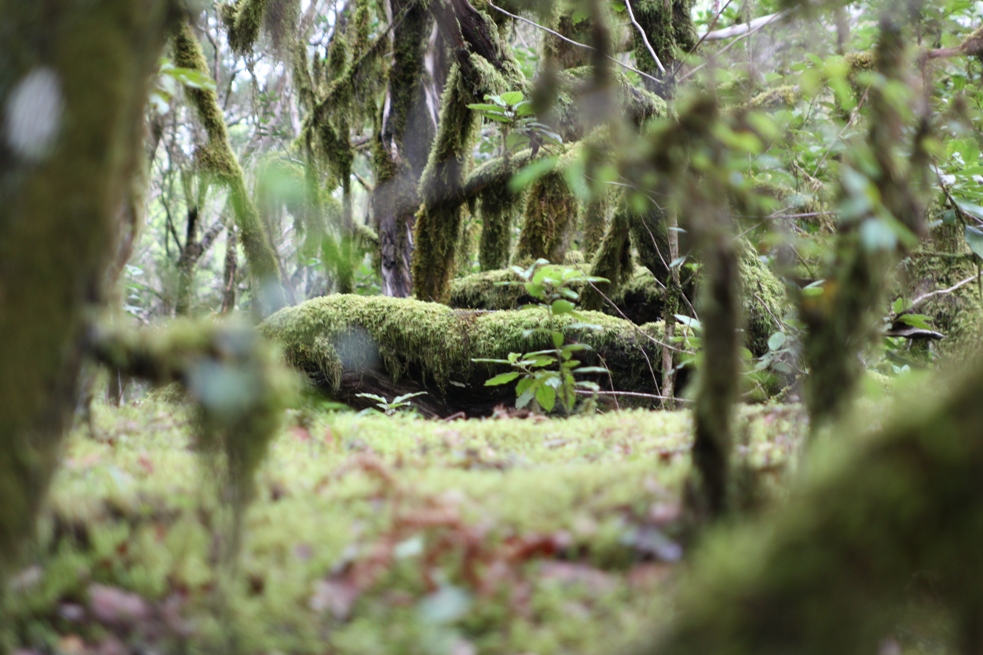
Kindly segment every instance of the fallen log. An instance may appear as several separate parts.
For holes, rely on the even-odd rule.
[[[510,370],[507,365],[473,362],[475,358],[505,359],[512,352],[529,352],[553,347],[548,334],[528,332],[549,326],[546,311],[490,311],[456,310],[442,304],[399,298],[334,295],[312,300],[277,312],[260,326],[261,333],[280,346],[288,362],[305,373],[316,389],[333,399],[357,408],[372,406],[373,402],[357,395],[364,392],[391,398],[408,393],[426,391],[412,402],[425,416],[445,416],[461,412],[476,416],[489,415],[497,405],[515,403],[514,384],[484,387],[485,380]],[[588,376],[606,390],[657,394],[661,348],[653,337],[661,334],[661,324],[638,325],[597,312],[583,312],[584,322],[565,316],[552,319],[568,340],[588,344],[593,350],[582,353],[584,365],[605,365],[611,373]],[[601,329],[585,329],[577,323],[597,324]]]

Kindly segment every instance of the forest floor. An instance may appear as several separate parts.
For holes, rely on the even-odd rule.
[[[692,427],[688,412],[624,411],[565,419],[512,418],[442,422],[410,417],[292,409],[257,478],[258,494],[246,517],[241,556],[234,575],[217,565],[226,540],[229,513],[217,500],[215,473],[191,450],[191,420],[182,406],[146,401],[119,409],[96,407],[94,436],[80,426],[69,439],[37,542],[9,592],[8,636],[25,653],[214,653],[234,648],[247,653],[430,654],[611,653],[637,639],[671,616],[673,590],[681,575],[685,541],[681,498],[688,469]],[[775,406],[742,409],[738,454],[769,494],[781,489],[785,466],[800,440],[801,413],[797,407]]]

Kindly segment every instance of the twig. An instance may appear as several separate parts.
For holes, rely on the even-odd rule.
[[[709,35],[713,33],[714,28],[722,15],[727,8],[732,4],[733,0],[727,0],[723,7],[721,7],[714,17],[712,21],[708,27],[708,31],[699,39],[690,52],[696,52]]]
[[[656,52],[650,43],[647,35],[642,27],[636,19],[629,0],[625,0],[625,5],[632,23],[636,28],[641,36],[648,51],[653,58],[659,70],[664,76],[667,72]]]
[[[705,34],[702,40],[709,41],[716,41],[744,35],[757,30],[773,22],[775,22],[785,17],[789,11],[782,11],[777,13],[757,18],[747,23],[736,25],[731,27],[709,32]]]
[[[571,39],[553,30],[531,20],[512,13],[495,5],[491,2],[487,2],[489,6],[497,11],[514,19],[519,20],[548,33],[572,45],[589,50],[594,51],[594,47]],[[659,79],[622,62],[616,58],[609,55],[604,55],[607,59],[624,68],[641,76],[657,83],[663,83]]]
[[[684,75],[679,80],[680,83],[691,77],[697,72],[719,57],[732,47],[740,42],[744,39],[752,35],[770,23],[763,23],[749,29],[712,55],[707,61],[691,70]]]
[[[978,271],[977,274],[973,275],[966,279],[961,281],[949,288],[930,292],[917,297],[909,306],[909,310],[913,309],[933,297],[947,295],[972,282],[980,278],[980,274]]]
[[[619,391],[600,391],[576,390],[577,395],[594,395],[617,396],[633,397],[656,400],[671,400],[675,401],[692,402],[688,399],[676,397],[674,398],[669,398],[660,395],[637,392]]]

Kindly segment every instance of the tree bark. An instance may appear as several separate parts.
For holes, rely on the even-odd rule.
[[[148,79],[160,56],[167,28],[176,18],[175,4],[164,0],[108,0],[92,4],[54,0],[43,3],[10,2],[0,5],[0,102],[6,113],[6,137],[0,147],[0,453],[0,579],[9,572],[24,541],[32,534],[35,517],[56,466],[58,446],[75,406],[85,306],[97,298],[112,256],[117,213],[144,146],[140,136]]]

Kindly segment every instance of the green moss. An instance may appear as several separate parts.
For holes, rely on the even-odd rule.
[[[423,205],[416,217],[413,261],[412,265],[414,292],[418,298],[440,301],[446,298],[455,260],[455,250],[460,229],[462,208],[459,203],[452,206],[444,200],[454,195],[463,183],[470,160],[470,154],[480,121],[476,113],[466,107],[475,100],[464,88],[459,67],[455,65],[449,75],[442,99],[438,131],[428,163],[421,180],[420,194]]]
[[[926,381],[889,411],[889,427],[846,448],[841,440],[811,452],[805,476],[780,511],[738,529],[723,531],[708,541],[693,563],[694,575],[687,582],[673,626],[638,652],[668,655],[692,655],[711,652],[764,655],[795,652],[803,655],[870,652],[886,634],[896,634],[892,620],[918,589],[930,589],[935,603],[948,609],[960,622],[960,638],[977,634],[982,508],[974,491],[983,456],[977,429],[983,418],[979,396],[983,383],[978,367],[950,387],[951,396],[924,408]],[[861,434],[870,426],[868,414],[841,428],[845,434]],[[962,650],[952,643],[948,653]]]
[[[792,85],[787,85],[768,90],[753,97],[746,105],[746,109],[761,110],[781,108],[791,108],[795,106],[799,100],[801,96],[799,89]]]
[[[470,596],[469,612],[447,627],[488,655],[535,652],[547,655],[595,653],[618,647],[668,619],[676,583],[666,562],[649,562],[635,536],[652,525],[650,516],[674,508],[688,467],[690,419],[687,413],[626,411],[548,421],[509,419],[445,423],[398,415],[392,417],[295,411],[272,445],[270,456],[257,475],[259,495],[247,514],[241,563],[242,585],[235,588],[228,622],[216,621],[211,591],[217,580],[211,555],[218,504],[201,490],[201,475],[207,473],[190,449],[192,416],[174,406],[148,402],[115,410],[97,405],[98,442],[77,431],[64,449],[65,467],[57,477],[33,562],[13,591],[5,624],[17,633],[16,648],[57,647],[61,638],[73,634],[88,646],[97,644],[107,632],[95,622],[70,623],[59,615],[66,602],[87,606],[91,584],[140,594],[153,609],[172,611],[194,629],[188,637],[138,630],[117,632],[125,647],[213,652],[221,648],[227,629],[241,633],[244,653],[409,653],[422,655],[447,635],[422,617],[423,601],[432,590],[423,577],[427,571]],[[750,413],[747,458],[755,467],[781,466],[798,434],[786,420],[793,408]],[[354,569],[373,573],[358,584],[353,604],[335,603]],[[370,569],[372,558],[399,542],[401,556]],[[464,563],[469,543],[480,562],[477,578],[470,577]],[[526,544],[543,543],[544,549],[518,554]],[[661,526],[670,540],[677,537],[671,526]]]
[[[697,41],[691,15],[693,0],[644,0],[631,3],[636,19],[648,37],[649,43],[665,69],[669,72],[678,59],[677,50],[685,53],[693,49]],[[660,71],[647,46],[636,30],[633,30],[633,52],[637,68],[660,79],[664,76]],[[668,89],[643,78],[646,88],[663,96],[668,93]]]
[[[513,261],[520,265],[526,265],[541,258],[554,263],[561,263],[569,242],[569,230],[575,225],[578,208],[577,202],[569,188],[561,171],[552,171],[535,182],[529,191],[524,211],[524,220]]]
[[[513,192],[507,182],[488,185],[479,195],[479,206],[482,225],[479,258],[482,272],[505,268],[508,264],[511,247],[513,223],[523,199],[522,194]],[[516,168],[503,163],[501,176],[506,180]]]
[[[245,53],[251,49],[258,37],[262,21],[270,0],[237,0],[232,4],[226,4],[221,7],[220,14],[228,32],[228,39],[230,47],[237,53]]]
[[[626,205],[622,195],[619,206],[616,210],[591,264],[591,275],[608,279],[608,283],[597,283],[598,289],[606,295],[616,294],[620,286],[632,273],[633,267],[629,242],[629,235],[631,222],[630,211]],[[588,289],[583,296],[584,306],[593,309],[600,309],[605,302],[600,293]]]
[[[262,332],[282,347],[289,362],[306,373],[321,390],[347,402],[365,403],[355,398],[364,377],[383,375],[392,384],[413,384],[429,391],[435,404],[460,402],[454,394],[476,395],[475,405],[490,408],[497,402],[506,402],[515,394],[511,388],[484,388],[484,381],[502,371],[499,365],[472,362],[473,358],[504,359],[511,352],[526,352],[550,347],[549,335],[527,331],[547,325],[544,311],[499,312],[460,311],[438,304],[404,299],[339,295],[312,300],[274,315],[263,324]],[[603,327],[598,331],[564,327],[568,337],[589,344],[595,352],[603,353],[617,390],[652,391],[655,387],[649,362],[656,362],[657,345],[630,322],[589,311],[584,321]],[[566,317],[556,319],[560,328],[582,321]],[[587,352],[585,362],[595,358]]]

